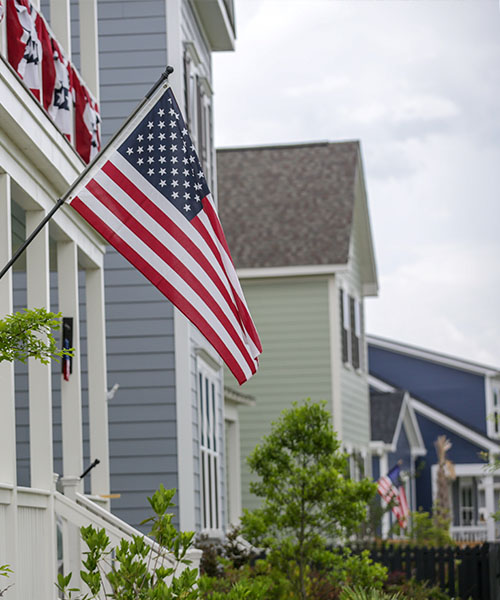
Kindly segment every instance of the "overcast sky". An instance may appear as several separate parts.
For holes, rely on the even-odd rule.
[[[367,332],[500,367],[500,14],[498,1],[466,0],[348,1],[334,0],[235,0],[237,31],[236,52],[215,54],[214,70],[216,146],[229,146],[326,140],[333,141],[357,139],[361,142],[380,288],[379,296],[366,302]]]

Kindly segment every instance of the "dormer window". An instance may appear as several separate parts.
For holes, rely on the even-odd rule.
[[[494,381],[491,386],[491,392],[489,404],[487,408],[488,418],[487,427],[489,436],[495,438],[500,438],[500,382]]]

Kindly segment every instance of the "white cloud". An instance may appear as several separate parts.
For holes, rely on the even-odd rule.
[[[368,323],[373,332],[472,358],[500,364],[500,321],[497,314],[500,295],[497,259],[500,255],[500,120],[497,113],[500,94],[500,16],[497,3],[420,0],[400,2],[378,1],[334,2],[327,0],[236,1],[238,37],[236,52],[216,55],[214,62],[216,101],[216,144],[226,146],[323,140],[361,139],[381,292],[379,299],[369,300]]]

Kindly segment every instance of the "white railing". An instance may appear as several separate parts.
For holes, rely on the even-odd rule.
[[[452,526],[450,529],[450,534],[453,539],[458,542],[483,542],[487,541],[487,528],[486,523],[485,525],[467,526]]]
[[[144,535],[84,495],[76,494],[76,502],[58,492],[10,486],[0,485],[0,564],[9,564],[14,572],[5,584],[13,584],[8,593],[9,600],[57,600],[57,591],[55,585],[58,570],[66,573],[73,572],[72,586],[82,587],[79,576],[81,561],[87,549],[80,536],[80,527],[92,525],[97,529],[105,529],[113,548],[123,539],[131,539],[135,535]],[[174,566],[173,557],[151,539],[145,536],[145,540],[153,549],[153,559],[159,554],[167,566]],[[201,557],[201,550],[191,549],[186,557],[191,560],[191,568],[198,568]],[[178,572],[186,567],[180,564]]]

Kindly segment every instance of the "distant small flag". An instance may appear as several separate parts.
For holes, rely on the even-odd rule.
[[[396,464],[389,472],[389,473],[378,480],[378,484],[377,491],[385,502],[389,505],[392,505],[392,511],[398,521],[399,525],[404,529],[407,525],[409,514],[409,509],[405,491],[400,479],[400,465]]]
[[[216,208],[187,129],[171,89],[160,86],[143,107],[130,121],[110,147],[101,154],[87,174],[70,193],[70,204],[113,246],[153,283],[194,324],[213,346],[241,384],[256,372],[262,347],[245,301],[217,214]]]
[[[63,317],[62,324],[62,333],[63,341],[62,346],[63,350],[71,350],[73,343],[73,318],[69,317]],[[72,373],[72,357],[68,355],[63,355],[62,360],[62,374],[65,381],[69,381],[70,374]]]

